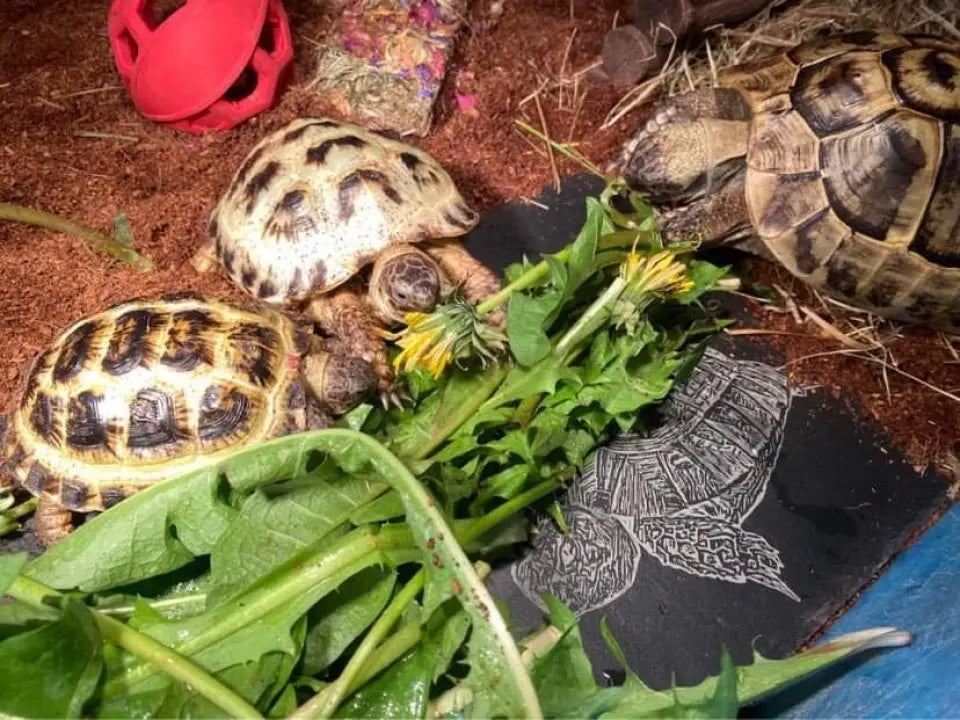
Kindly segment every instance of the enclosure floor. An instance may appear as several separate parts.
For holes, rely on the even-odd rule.
[[[284,0],[295,34],[298,75],[279,106],[231,132],[196,137],[155,125],[140,116],[119,84],[106,39],[107,0],[6,0],[0,4],[0,199],[54,212],[105,230],[116,213],[129,216],[137,249],[156,262],[157,271],[144,275],[109,263],[75,239],[8,222],[0,225],[0,412],[7,410],[21,383],[27,363],[63,328],[85,314],[125,298],[189,288],[222,297],[240,297],[220,272],[199,277],[186,261],[202,242],[208,213],[239,163],[258,138],[300,115],[337,114],[307,89],[314,46],[333,20],[332,2]],[[446,166],[467,198],[479,210],[537,192],[554,178],[549,158],[515,126],[517,118],[542,127],[535,101],[524,102],[545,80],[568,77],[592,62],[620,4],[611,0],[576,0],[571,21],[569,0],[507,0],[505,13],[493,29],[481,30],[488,2],[476,3],[469,22],[476,32],[465,33],[441,98],[434,133],[420,143]],[[757,325],[788,335],[762,335],[762,341],[780,346],[798,385],[819,385],[846,396],[866,416],[876,418],[920,467],[958,449],[960,403],[908,378],[865,361],[838,354],[803,357],[843,349],[811,323],[799,325],[789,316],[765,313]],[[561,98],[556,89],[545,89],[539,97],[549,134],[561,142],[575,141],[577,149],[601,167],[640,120],[636,111],[606,131],[598,128],[623,91],[589,86],[582,77],[576,91],[589,93],[578,112],[571,83]],[[892,348],[901,369],[948,392],[960,392],[960,368],[936,333],[911,329]],[[813,302],[781,272],[755,261],[761,277],[793,288],[801,302]],[[454,87],[477,96],[476,114],[457,108]],[[562,176],[583,170],[558,155],[555,165]],[[111,133],[136,139],[97,139],[76,136],[77,132]]]

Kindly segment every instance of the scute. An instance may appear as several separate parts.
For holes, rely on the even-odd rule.
[[[960,267],[960,174],[960,125],[951,124],[944,127],[943,150],[938,173],[933,192],[925,215],[910,246],[910,250],[919,254],[930,261],[948,267]]]
[[[936,122],[907,110],[902,110],[873,123],[865,124],[846,134],[824,140],[821,147],[821,164],[826,192],[835,211],[854,230],[876,239],[889,241],[899,247],[907,247],[923,216],[932,192],[940,154],[939,126]]]
[[[751,126],[750,149],[748,160],[749,167],[764,172],[776,172],[789,174],[818,172],[819,168],[819,145],[817,137],[798,113],[789,109],[776,113],[765,113]]]
[[[285,404],[295,380],[297,364],[286,361],[299,353],[295,323],[279,313],[265,309],[250,311],[210,298],[194,296],[180,299],[140,299],[117,304],[66,329],[32,365],[18,405],[10,415],[4,446],[7,457],[0,458],[21,484],[33,493],[52,495],[67,509],[86,512],[105,508],[139,489],[218,460],[219,454],[245,442],[256,443],[290,431],[290,416]]]
[[[210,216],[216,217],[220,241],[218,255],[226,270],[237,283],[270,305],[294,304],[343,284],[388,245],[459,236],[475,225],[478,215],[467,206],[448,173],[429,154],[400,141],[367,130],[359,126],[322,119],[299,118],[264,138],[253,148]],[[269,182],[252,182],[265,172]]]
[[[741,92],[752,106],[756,107],[785,92],[795,82],[799,68],[784,55],[772,58],[766,58],[728,68],[719,72],[719,79],[722,86],[735,88]]]
[[[818,136],[822,137],[845,131],[873,120],[897,107],[898,101],[891,89],[889,75],[874,52],[850,52],[801,68],[790,94],[793,106]]]
[[[747,199],[751,214],[751,221],[759,236],[764,239],[780,236],[800,223],[827,208],[829,204],[823,188],[823,184],[818,173],[810,173],[787,175],[760,172],[749,169],[747,175]]]
[[[960,54],[955,50],[927,48],[903,48],[883,54],[883,61],[893,76],[893,87],[904,104],[934,117],[954,123],[960,122]]]

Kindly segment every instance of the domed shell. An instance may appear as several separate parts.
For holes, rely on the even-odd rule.
[[[291,321],[275,311],[251,312],[216,300],[190,295],[126,301],[76,322],[60,334],[34,361],[17,405],[11,410],[3,446],[7,468],[29,492],[55,496],[65,508],[81,512],[105,509],[145,487],[213,462],[231,449],[290,432],[303,425],[304,388],[298,378],[297,361],[310,339],[299,333]]]
[[[955,200],[960,188],[960,53],[946,42],[929,37],[863,32],[804,43],[771,60],[729,70],[720,80],[744,93],[753,110],[747,161],[747,203],[751,222],[768,250],[789,270],[812,285],[879,313],[911,321],[960,326],[960,218]]]
[[[236,283],[265,302],[278,305],[298,303],[343,284],[390,245],[463,235],[477,223],[478,215],[468,207],[448,173],[426,151],[364,128],[327,119],[299,118],[264,138],[252,149],[212,213],[209,226],[218,258]]]

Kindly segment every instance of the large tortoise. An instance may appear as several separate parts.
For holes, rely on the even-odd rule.
[[[213,266],[209,258],[216,257],[236,284],[266,304],[307,312],[325,333],[347,346],[346,353],[369,360],[379,378],[383,397],[393,397],[393,379],[384,339],[376,332],[378,323],[400,323],[405,312],[432,310],[444,284],[461,285],[467,300],[478,300],[500,289],[498,277],[465,249],[459,238],[476,225],[479,215],[469,208],[448,173],[429,154],[413,146],[362,127],[325,118],[299,118],[262,139],[248,155],[210,215],[210,239],[193,263],[201,272]],[[370,265],[369,290],[357,275]]]
[[[82,319],[65,329],[34,361],[21,392],[5,421],[0,419],[0,486],[16,483],[38,497],[35,528],[41,543],[48,545],[71,531],[73,512],[103,511],[143,488],[218,461],[229,451],[293,432],[330,426],[334,416],[351,408],[377,385],[367,361],[325,352],[314,334],[299,329],[292,320],[273,310],[246,309],[188,292],[159,298],[129,300]]]
[[[671,206],[662,217],[667,240],[699,236],[703,243],[731,243],[775,260],[796,276],[838,298],[887,317],[960,331],[960,55],[956,44],[930,37],[861,32],[803,43],[783,53],[729,69],[720,75],[720,87],[682,94],[659,103],[610,168],[621,171],[629,185],[655,202]]]

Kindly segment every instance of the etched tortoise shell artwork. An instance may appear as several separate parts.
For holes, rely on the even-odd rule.
[[[159,298],[128,300],[80,320],[64,330],[32,363],[24,386],[0,433],[0,482],[12,480],[39,498],[35,529],[41,542],[49,545],[72,529],[72,512],[103,511],[143,488],[212,463],[234,450],[297,431],[330,426],[335,415],[351,408],[375,387],[373,372],[366,361],[326,353],[316,335],[300,330],[289,318],[271,309],[244,308],[190,293],[180,293]]]
[[[563,600],[577,615],[605,606],[631,589],[636,582],[641,554],[647,553],[662,564],[693,575],[730,582],[759,584],[800,601],[781,577],[782,563],[777,550],[762,536],[743,529],[741,525],[763,498],[781,447],[791,396],[786,376],[764,363],[735,360],[709,348],[689,379],[672,391],[663,407],[663,423],[648,435],[622,434],[597,451],[561,501],[569,532],[562,534],[551,517],[542,515],[530,550],[510,568],[513,581],[530,600],[543,608],[540,593],[547,592]]]
[[[265,304],[307,312],[327,334],[347,345],[350,353],[371,361],[386,394],[393,386],[384,340],[375,331],[375,323],[393,324],[402,321],[405,311],[432,311],[444,289],[460,284],[467,299],[476,301],[499,289],[498,277],[465,250],[459,238],[476,225],[479,215],[469,208],[449,174],[431,155],[411,145],[357,125],[324,118],[298,118],[255,144],[210,215],[209,240],[193,260],[199,271],[212,269],[215,258],[238,286]],[[368,286],[357,285],[357,275],[369,267]]]
[[[719,87],[678,95],[655,106],[643,127],[632,137],[610,168],[621,171],[629,184],[666,208],[661,222],[667,239],[697,237],[705,244],[727,243],[772,259],[800,279],[844,301],[890,318],[960,331],[960,113],[960,55],[956,43],[925,36],[859,32],[803,43],[781,54],[722,71]]]

